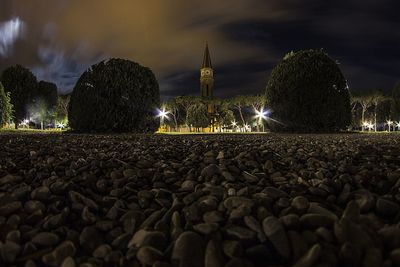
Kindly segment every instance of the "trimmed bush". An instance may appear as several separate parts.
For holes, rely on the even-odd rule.
[[[159,120],[155,119],[155,109],[159,106],[160,102],[159,86],[153,72],[149,69],[131,61],[120,59],[112,59],[95,64],[83,74],[78,81],[72,93],[69,105],[68,117],[70,126],[73,130],[89,132],[153,132],[157,130],[159,126]]]
[[[273,70],[267,85],[266,94],[268,105],[272,112],[272,118],[275,119],[270,121],[270,126],[273,131],[323,132],[327,132],[338,131],[346,128],[350,124],[351,120],[350,93],[346,81],[337,63],[321,50],[309,50],[288,54]]]

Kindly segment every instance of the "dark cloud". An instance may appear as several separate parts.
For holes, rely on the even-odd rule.
[[[93,63],[108,57],[118,57],[130,59],[152,68],[158,78],[163,98],[179,95],[197,95],[199,91],[199,69],[205,42],[209,42],[216,75],[215,94],[222,97],[246,93],[260,93],[264,90],[268,74],[275,64],[289,51],[313,48],[324,48],[331,56],[339,61],[352,89],[363,90],[373,87],[389,90],[399,77],[400,61],[400,17],[397,12],[400,7],[396,0],[346,0],[331,1],[309,0],[236,0],[226,1],[198,0],[188,1],[182,0],[160,1],[119,0],[118,2],[106,0],[29,0],[1,0],[0,24],[18,17],[25,25],[24,34],[12,41],[12,53],[9,57],[0,56],[0,70],[12,64],[20,63],[30,67],[39,78],[56,82],[61,92],[69,92],[82,72]]]

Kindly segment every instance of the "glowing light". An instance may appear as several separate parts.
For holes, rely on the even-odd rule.
[[[24,119],[20,124],[20,125],[25,126],[29,125],[30,120],[26,119]]]
[[[389,120],[386,122],[388,126],[389,132],[391,131],[391,126],[393,123],[393,121]]]
[[[171,112],[165,110],[165,108],[160,109],[162,110],[158,110],[158,114],[157,117],[159,117],[163,119],[166,118],[168,118],[168,114]]]
[[[264,108],[261,108],[261,110],[255,110],[256,116],[256,118],[260,119],[258,120],[267,119],[268,117],[269,112],[268,110],[264,110]]]
[[[396,123],[396,127],[399,129],[400,129],[400,121]]]
[[[235,120],[231,122],[231,126],[236,127],[237,126],[237,122]]]
[[[370,122],[367,126],[368,129],[370,130],[374,129],[374,125],[371,123]]]
[[[0,55],[4,56],[4,57],[8,56],[10,51],[11,47],[20,36],[23,33],[24,23],[17,17],[10,20],[0,24]]]
[[[363,123],[364,128],[365,127],[368,127],[370,123],[366,121]]]
[[[57,128],[59,128],[64,129],[65,127],[66,126],[62,123],[61,122],[57,123]]]
[[[169,119],[168,115],[170,112],[165,110],[165,107],[161,108],[163,109],[158,109],[158,113],[157,117],[161,118],[160,119],[160,124],[163,124],[165,118],[168,119]]]

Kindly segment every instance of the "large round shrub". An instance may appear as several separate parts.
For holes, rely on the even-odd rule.
[[[267,85],[266,94],[268,105],[272,112],[271,129],[277,131],[325,132],[336,131],[343,129],[350,124],[351,120],[350,95],[347,83],[337,63],[322,51],[309,50],[288,54],[273,70]]]
[[[72,93],[69,105],[69,109],[68,118],[70,127],[74,130],[80,131],[101,132],[154,132],[159,126],[159,122],[154,116],[155,109],[159,106],[160,100],[159,87],[156,78],[151,70],[136,63],[131,61],[120,59],[112,59],[95,64],[83,74],[78,81]]]

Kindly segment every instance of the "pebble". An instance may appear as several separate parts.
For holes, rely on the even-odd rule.
[[[317,245],[312,246],[305,255],[298,260],[293,266],[294,267],[310,267],[314,266],[314,265],[320,256],[321,254],[321,247],[319,244],[315,244]]]
[[[67,257],[74,257],[76,250],[75,245],[70,241],[65,241],[58,246],[50,253],[46,254],[42,257],[42,261],[46,264],[50,266],[60,266]]]
[[[398,214],[400,210],[400,205],[392,201],[388,200],[384,198],[378,198],[376,205],[377,212],[384,216],[388,217],[392,217]]]
[[[156,262],[162,259],[163,255],[164,254],[160,251],[152,247],[146,246],[144,246],[140,248],[137,253],[137,257],[141,264],[144,265],[152,265]]]
[[[290,247],[286,232],[285,231],[282,224],[281,223],[277,218],[273,216],[268,216],[270,217],[265,218],[262,223],[264,232],[268,239],[272,244],[280,256],[284,258],[285,259],[289,259],[290,257]]]
[[[42,246],[51,246],[55,245],[59,243],[59,238],[56,234],[47,232],[42,232],[37,234],[32,238],[32,242],[37,245]]]
[[[11,202],[4,205],[0,206],[0,216],[7,216],[14,213],[18,211],[22,208],[22,205],[20,201],[13,201],[15,202]]]
[[[176,262],[175,263],[182,267],[190,267],[188,266],[196,267],[200,267],[204,265],[205,246],[203,238],[200,235],[190,231],[186,231],[181,234],[176,241],[172,251],[172,258],[171,256],[172,263]]]

